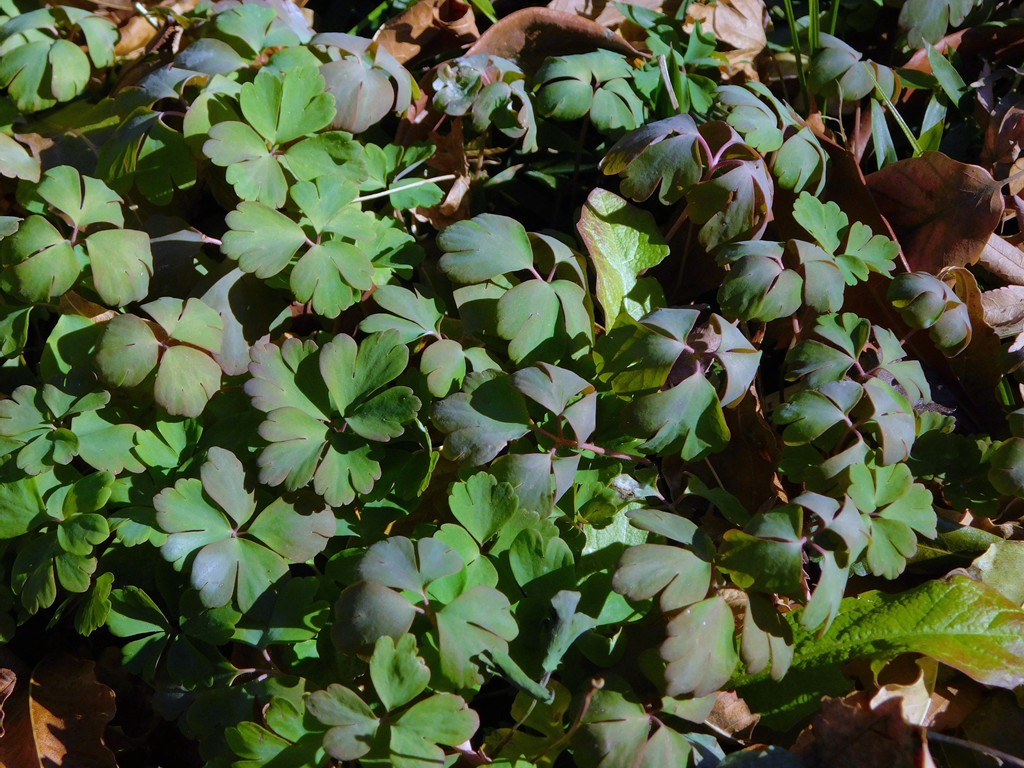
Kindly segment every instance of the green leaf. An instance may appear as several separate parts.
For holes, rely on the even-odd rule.
[[[162,555],[180,571],[188,565],[192,583],[199,592],[204,605],[214,608],[226,605],[236,596],[241,611],[246,612],[272,584],[286,574],[289,562],[303,562],[322,550],[335,528],[334,515],[325,508],[305,516],[292,504],[280,498],[255,515],[256,505],[252,493],[246,490],[243,466],[234,455],[220,448],[212,448],[201,470],[202,480],[184,479],[159,494],[153,501],[160,527],[170,535],[161,549]]]
[[[370,674],[376,693],[388,711],[394,710],[411,701],[426,689],[430,679],[430,669],[417,654],[416,637],[407,633],[401,637],[397,643],[390,637],[385,635],[378,639],[370,662]]]
[[[558,296],[550,284],[542,280],[528,280],[514,287],[503,295],[497,304],[497,334],[509,342],[508,353],[513,362],[520,363],[528,359],[532,360],[543,355],[556,333],[560,304]]]
[[[714,596],[687,608],[670,621],[667,628],[668,637],[661,647],[661,656],[668,664],[665,670],[666,695],[673,696],[689,693],[699,697],[710,694],[722,688],[729,681],[739,660],[734,645],[735,623],[731,609],[722,597]]]
[[[451,547],[433,538],[422,539],[414,545],[407,537],[395,536],[374,544],[366,552],[360,564],[359,573],[364,579],[401,590],[406,590],[425,595],[427,586],[435,581],[457,572],[464,566],[462,560]]]
[[[670,613],[705,599],[711,582],[711,563],[689,550],[681,547],[658,544],[640,544],[628,548],[621,557],[612,582],[613,589],[634,601],[647,600],[659,594],[659,606],[663,613]]]
[[[487,586],[474,586],[443,608],[437,615],[437,628],[440,647],[442,673],[457,687],[463,688],[481,685],[483,680],[473,659],[485,651],[508,653],[508,642],[518,635],[519,629],[511,613],[509,601],[503,593]]]
[[[470,284],[489,280],[507,273],[530,268],[533,263],[533,252],[526,231],[520,223],[508,217],[489,214],[482,214],[473,218],[453,224],[438,235],[437,244],[444,253],[440,260],[440,267],[449,278],[459,283]]]
[[[638,203],[649,198],[660,184],[659,200],[668,206],[682,198],[701,177],[705,159],[698,145],[699,134],[696,123],[690,115],[679,115],[674,117],[649,123],[628,134],[611,147],[599,166],[606,175],[623,175],[621,192]]]
[[[718,568],[728,574],[739,588],[788,595],[795,598],[801,597],[803,586],[803,524],[801,510],[795,505],[788,505],[777,510],[754,516],[743,530],[726,531],[716,562]]]
[[[577,227],[594,264],[597,278],[597,297],[604,311],[606,329],[611,329],[617,322],[625,299],[636,286],[638,277],[645,271],[657,265],[668,255],[669,251],[651,214],[631,206],[624,199],[602,189],[594,189],[584,205]]]
[[[288,266],[301,245],[307,240],[300,226],[283,214],[261,203],[255,202],[241,202],[237,208],[228,214],[225,220],[230,229],[223,237],[222,251],[230,258],[237,260],[241,269],[262,279],[274,276]]]
[[[107,322],[100,344],[96,361],[103,379],[113,387],[130,387],[139,385],[156,367],[159,353],[159,344],[147,322],[133,315],[127,314],[118,316]]]
[[[723,449],[729,441],[730,433],[715,389],[701,374],[695,373],[670,389],[635,399],[626,406],[623,415],[624,425],[630,434],[647,438],[640,448],[657,454],[678,453],[688,462],[704,454]]]
[[[108,305],[119,306],[142,300],[147,296],[153,267],[149,236],[144,232],[120,229],[96,232],[86,237],[86,249],[89,256],[94,284],[101,299]]]
[[[130,639],[123,649],[123,662],[127,669],[152,677],[171,638],[172,628],[162,611],[144,591],[137,587],[130,586],[110,592],[111,607],[105,623],[115,637]]]
[[[468,375],[466,390],[448,397],[435,405],[432,417],[437,428],[447,435],[443,451],[451,459],[472,466],[478,466],[492,460],[509,442],[527,434],[528,415],[523,395],[513,388],[510,377],[488,373]]]
[[[514,488],[508,483],[499,483],[493,475],[483,472],[479,472],[470,477],[468,481],[457,483],[453,486],[449,496],[449,504],[452,514],[481,546],[499,534],[504,527],[515,515],[519,504]]]
[[[41,171],[41,165],[38,159],[31,154],[25,147],[13,138],[0,132],[0,175],[35,182],[39,180]]]
[[[238,196],[244,201],[253,201],[275,208],[283,206],[286,200],[288,187],[286,178],[279,162],[258,134],[246,124],[234,121],[227,121],[212,126],[209,131],[209,138],[203,146],[203,153],[216,165],[227,168],[226,177]]]
[[[208,354],[187,346],[181,345],[168,348],[161,357],[158,374],[155,380],[154,399],[166,409],[169,414],[194,418],[201,415],[207,403],[221,388],[221,368]]]
[[[442,767],[445,763],[445,755],[438,745],[457,746],[469,740],[479,727],[479,718],[462,698],[449,693],[440,693],[413,705],[396,720],[391,728],[390,747],[391,754],[390,763],[398,768],[420,768],[425,765]]]
[[[324,747],[332,757],[340,761],[357,760],[369,752],[378,730],[379,722],[371,710],[353,691],[338,684],[333,684],[323,691],[317,691],[310,695],[306,703],[307,710],[319,721],[330,728],[324,737]]]
[[[242,113],[250,125],[271,145],[282,145],[306,135],[312,134],[327,126],[334,117],[335,111],[331,96],[324,92],[325,85],[323,77],[313,68],[300,68],[281,73],[274,73],[262,68],[252,82],[243,84],[240,93],[239,102]]]
[[[394,639],[399,639],[409,630],[416,615],[415,607],[404,597],[383,585],[372,581],[359,581],[343,590],[335,604],[335,615],[340,618],[332,627],[332,641],[342,651],[369,651],[380,637],[387,635]]]
[[[794,627],[796,646],[792,669],[782,682],[771,681],[765,673],[755,676],[740,676],[731,681],[745,701],[762,714],[762,721],[774,728],[787,729],[819,708],[821,695],[840,695],[851,689],[851,682],[841,672],[844,665],[855,659],[885,661],[903,653],[922,653],[956,669],[984,684],[1012,689],[1022,683],[1024,612],[991,587],[958,574],[939,580],[933,580],[909,591],[896,594],[866,592],[843,601],[834,623],[824,635]]]
[[[95,224],[105,223],[120,227],[124,226],[122,199],[101,180],[80,174],[74,167],[64,165],[48,169],[38,184],[29,186],[20,191],[19,201],[34,213],[47,213],[51,208],[65,215],[74,227],[84,230]]]
[[[628,694],[606,688],[593,694],[589,708],[580,721],[581,726],[574,736],[572,742],[576,763],[583,768],[612,768],[628,765],[638,768],[655,768],[659,766],[681,766],[689,764],[692,750],[690,742],[661,721],[662,716],[648,713],[632,692]]]
[[[906,32],[908,44],[915,48],[923,47],[927,43],[935,43],[946,34],[948,27],[960,25],[975,8],[980,5],[980,0],[907,0],[902,9],[899,18],[899,27]]]
[[[1,246],[5,268],[2,273],[3,287],[28,302],[44,302],[63,294],[75,284],[84,266],[84,262],[79,253],[50,222],[40,216],[30,216],[22,222],[15,235],[4,239]]]

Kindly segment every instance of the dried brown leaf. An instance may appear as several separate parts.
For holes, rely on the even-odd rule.
[[[472,44],[480,37],[472,7],[459,0],[420,0],[399,15],[385,23],[373,38],[400,62],[404,64],[420,56],[463,47]]]
[[[547,7],[552,10],[573,14],[589,19],[609,28],[614,28],[624,21],[625,17],[616,6],[621,4],[654,10],[661,10],[667,6],[672,9],[678,6],[680,0],[626,0],[622,3],[615,0],[552,0]]]
[[[980,156],[982,164],[991,170],[994,175],[1001,178],[1011,175],[1013,166],[1021,156],[1024,145],[1024,101],[1017,99],[1012,101],[1004,100],[996,106],[988,123]],[[1024,180],[1011,183],[1010,190],[1012,194],[1017,194],[1024,185]]]
[[[1000,364],[1001,352],[999,337],[986,320],[981,291],[973,274],[964,267],[950,267],[941,271],[938,276],[948,284],[967,307],[971,324],[971,339],[967,347],[958,355],[950,359],[950,366],[957,375],[960,384],[976,404],[982,404],[990,414],[1000,413],[1001,408],[996,389],[1003,374]],[[994,432],[999,433],[1000,429],[995,427]]]
[[[869,693],[859,692],[840,699],[825,698],[821,714],[800,735],[792,750],[804,761],[805,768],[865,768],[879,766],[890,768],[923,768],[934,765],[928,751],[925,728],[907,724],[902,717],[900,699],[889,699],[872,708]]]
[[[687,10],[687,21],[691,23],[700,21],[704,28],[713,32],[718,41],[730,46],[733,50],[725,52],[729,65],[723,73],[728,78],[741,74],[750,79],[757,79],[754,61],[767,44],[765,28],[766,10],[763,0],[717,0],[713,3],[692,3]]]
[[[535,70],[547,57],[588,52],[598,49],[608,49],[628,56],[639,57],[644,55],[622,38],[598,23],[582,17],[545,8],[526,8],[508,15],[487,30],[466,54],[489,54],[513,60],[529,73]]]
[[[1024,286],[1018,285],[1012,285],[983,292],[981,298],[986,323],[993,329],[1000,338],[1018,335],[1024,328]]]
[[[895,231],[911,269],[936,274],[944,267],[963,267],[977,262],[1002,216],[1003,202],[999,185],[986,170],[978,166],[960,163],[939,152],[926,152],[921,156],[900,161],[866,177],[867,184],[881,212],[888,220]]]
[[[993,234],[987,242],[978,262],[994,275],[1014,285],[1024,285],[1024,252],[1020,247],[997,234]]]
[[[0,743],[0,765],[4,768],[53,768],[60,765],[69,768],[117,768],[113,754],[105,745],[103,739],[106,726],[115,714],[114,691],[95,680],[94,663],[67,656],[46,658],[35,667],[30,680],[19,680],[14,692],[6,702],[4,724],[6,732]]]
[[[713,708],[706,721],[718,731],[722,732],[739,741],[746,742],[751,738],[754,729],[760,719],[760,715],[752,713],[745,701],[732,691],[718,693]]]

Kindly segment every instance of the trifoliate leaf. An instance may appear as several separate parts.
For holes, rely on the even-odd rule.
[[[718,568],[728,574],[739,588],[787,595],[798,598],[802,595],[803,579],[803,522],[800,508],[795,505],[787,505],[779,509],[754,516],[744,529],[727,531],[715,563]]]
[[[241,111],[248,123],[271,145],[283,145],[303,136],[315,133],[329,124],[334,117],[335,111],[330,95],[324,92],[324,78],[313,68],[299,68],[283,73],[274,73],[261,69],[253,81],[242,86],[239,98]]]
[[[704,159],[698,145],[699,136],[696,123],[688,114],[674,117],[649,123],[628,134],[612,146],[601,163],[601,169],[607,175],[617,174],[623,177],[621,192],[638,203],[648,199],[660,184],[659,200],[667,206],[680,200],[700,178]]]
[[[398,768],[420,768],[424,766],[444,766],[446,753],[437,745],[457,746],[469,740],[479,727],[479,717],[461,697],[448,693],[439,693],[415,704],[397,718],[391,727],[390,742],[390,764]]]
[[[307,240],[300,226],[283,214],[261,203],[255,202],[241,202],[237,209],[228,214],[225,220],[230,229],[223,237],[222,251],[230,258],[237,260],[241,269],[262,279],[271,277],[279,273],[289,264],[301,245]]]
[[[335,528],[334,516],[327,508],[303,515],[292,502],[280,498],[256,514],[256,502],[245,486],[244,469],[236,457],[223,449],[213,448],[201,470],[202,480],[182,479],[154,499],[159,526],[170,535],[160,551],[179,570],[190,568],[192,585],[198,589],[204,605],[215,608],[226,605],[235,597],[242,612],[247,611],[272,584],[286,574],[290,562],[303,562],[322,550]]]

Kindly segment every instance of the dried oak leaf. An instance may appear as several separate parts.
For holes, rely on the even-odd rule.
[[[866,183],[880,210],[895,230],[911,270],[937,274],[943,267],[963,267],[977,262],[1002,216],[1004,206],[1000,186],[984,168],[960,163],[939,152],[927,152],[919,157],[902,160],[866,177]]]
[[[4,704],[4,735],[0,743],[0,765],[4,768],[53,768],[57,766],[80,768],[116,768],[115,758],[103,741],[104,731],[115,712],[114,692],[96,680],[93,662],[79,660],[69,656],[55,656],[44,659],[34,669],[30,680],[21,679]]]

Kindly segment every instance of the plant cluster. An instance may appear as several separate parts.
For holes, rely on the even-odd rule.
[[[966,34],[1021,40],[1009,3],[850,0],[618,6],[613,22],[541,8],[510,14],[461,47],[445,42],[474,9],[451,0],[383,4],[404,14],[371,38],[312,28],[309,15],[285,0],[147,4],[127,12],[0,0],[0,377],[0,683],[1,761],[89,749],[99,765],[149,765],[161,743],[211,768],[474,765],[601,768],[747,764],[769,753],[784,766],[829,764],[812,735],[783,750],[829,697],[877,689],[888,664],[919,653],[931,695],[948,683],[1011,689],[1024,684],[1024,590],[1019,579],[1024,438],[1019,381],[1024,314],[1000,298],[1024,272],[1010,209],[1024,216],[1015,181],[1019,70]],[[79,694],[46,705],[58,651],[75,654]],[[39,705],[77,734],[62,747],[18,725]],[[721,712],[732,700],[760,728],[751,740]],[[848,43],[887,23],[890,32],[863,53]],[[761,45],[744,50],[729,9]],[[477,22],[495,17],[490,2],[476,1]],[[859,679],[843,673],[851,662],[871,662]],[[394,42],[405,24],[414,44]]]

